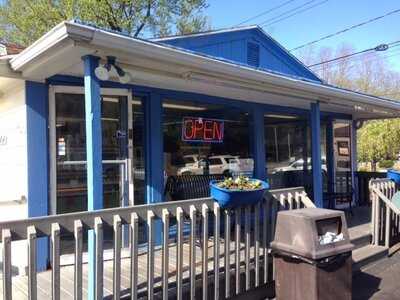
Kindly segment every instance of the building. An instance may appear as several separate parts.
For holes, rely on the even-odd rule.
[[[342,171],[354,172],[356,164],[356,129],[365,120],[399,116],[400,104],[391,100],[342,89],[326,84],[259,27],[246,27],[152,40],[138,39],[77,22],[62,22],[20,53],[0,56],[0,158],[1,220],[5,220],[65,213],[82,210],[174,200],[174,195],[166,188],[169,177],[185,174],[245,174],[270,181],[272,187],[306,186],[311,197],[318,206],[324,206],[324,192],[335,191],[335,174]],[[39,266],[44,267],[48,258],[44,255]],[[44,254],[47,249],[45,240],[41,248]]]

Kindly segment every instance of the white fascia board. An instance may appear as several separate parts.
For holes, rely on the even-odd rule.
[[[2,56],[4,57],[0,57],[0,77],[12,78],[16,78],[18,79],[22,78],[21,73],[13,70],[10,65],[10,61],[13,56]]]
[[[63,22],[54,28],[40,39],[11,60],[11,65],[14,70],[19,70],[39,56],[49,55],[45,52],[56,48],[57,44],[68,38],[77,43],[81,48],[80,54],[85,53],[83,48],[87,47],[89,53],[94,53],[98,50],[105,49],[114,53],[117,57],[119,52],[127,53],[151,60],[156,58],[172,65],[183,65],[189,69],[198,70],[212,76],[216,76],[227,79],[232,78],[245,81],[249,84],[266,85],[271,85],[286,89],[293,89],[310,94],[310,101],[317,99],[328,102],[333,99],[337,102],[348,104],[368,105],[384,109],[400,112],[400,103],[384,99],[334,87],[297,79],[275,74],[245,66],[223,61],[165,45],[138,39],[84,25],[71,22]],[[77,57],[78,61],[82,57]]]
[[[313,94],[322,99],[327,98],[335,98],[336,102],[345,100],[358,103],[387,108],[391,110],[400,111],[400,103],[397,102],[338,88],[311,82],[296,79],[274,74],[244,66],[218,60],[162,45],[122,36],[115,34],[102,31],[99,30],[95,33],[91,44],[101,47],[110,47],[110,45],[117,50],[126,51],[132,51],[136,53],[144,54],[150,58],[153,57],[170,61],[171,63],[186,64],[192,67],[203,68],[210,74],[216,74],[224,76],[234,77],[249,81],[255,80],[260,84],[271,84],[286,88],[299,90]],[[118,37],[118,41],[109,39],[114,37]]]
[[[49,51],[57,50],[57,45],[69,38],[70,39],[84,41],[90,41],[92,37],[92,32],[85,30],[79,30],[79,27],[75,28],[71,31],[69,26],[65,26],[70,22],[62,22],[56,26],[32,44],[10,60],[11,66],[14,70],[18,71],[23,70],[25,66],[35,60],[39,57],[44,54],[48,55]]]

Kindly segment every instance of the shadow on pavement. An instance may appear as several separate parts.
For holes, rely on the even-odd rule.
[[[376,293],[380,290],[379,287],[381,282],[381,278],[372,275],[367,273],[361,272],[356,274],[353,278],[353,295],[352,299],[355,300],[362,300],[369,299]]]

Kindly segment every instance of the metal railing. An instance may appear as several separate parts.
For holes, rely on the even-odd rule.
[[[372,205],[371,224],[372,228],[372,243],[375,245],[383,245],[388,248],[392,246],[395,243],[399,241],[400,233],[400,210],[392,201],[393,196],[398,190],[398,188],[394,182],[388,179],[374,179],[370,181],[370,193]]]
[[[38,299],[38,278],[36,266],[36,240],[41,237],[49,237],[51,256],[51,299],[60,299],[60,288],[62,277],[60,270],[60,233],[67,232],[74,234],[74,268],[73,291],[74,299],[83,299],[83,237],[84,229],[93,229],[95,233],[95,265],[96,279],[94,289],[97,299],[103,299],[103,277],[104,273],[103,246],[103,233],[106,227],[111,227],[114,233],[113,237],[112,292],[114,299],[119,299],[121,294],[121,267],[122,225],[129,225],[130,281],[130,295],[132,300],[144,296],[151,300],[156,295],[165,299],[172,296],[177,299],[196,298],[201,294],[203,299],[214,298],[228,298],[271,283],[273,279],[271,275],[272,259],[269,254],[269,245],[274,236],[276,215],[279,210],[292,209],[315,206],[301,187],[268,191],[263,200],[257,204],[230,209],[222,209],[212,198],[207,198],[101,210],[49,216],[0,223],[0,229],[3,251],[3,299],[12,299],[12,286],[13,278],[11,272],[11,242],[18,240],[27,240],[28,256],[28,299]],[[139,274],[139,255],[138,232],[139,222],[145,222],[147,226],[147,233],[145,269],[147,270],[145,288],[138,286]],[[161,271],[155,276],[155,251],[161,255],[161,266],[157,264]],[[183,262],[185,258],[188,263],[188,276],[184,276]],[[174,238],[170,239],[170,230],[173,225],[177,228]],[[170,262],[172,250],[176,257],[173,269]],[[161,245],[156,247],[155,242],[161,236]],[[189,234],[184,230],[189,226]],[[184,253],[184,247],[190,251]],[[259,289],[263,294],[265,289]]]

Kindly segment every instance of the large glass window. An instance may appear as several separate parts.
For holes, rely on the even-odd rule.
[[[201,104],[194,102],[181,102],[169,100],[164,100],[163,105],[164,158],[166,182],[166,200],[178,200],[196,197],[196,176],[212,175],[216,177],[246,175],[250,176],[253,174],[254,164],[250,149],[250,127],[248,113],[239,109],[215,104]],[[186,175],[186,180],[185,190],[181,190],[174,185],[177,181],[176,179]]]
[[[307,116],[295,115],[266,114],[264,118],[266,155],[268,178],[271,188],[282,188],[303,186],[310,195],[312,195],[312,169],[311,146],[311,131],[309,122]],[[326,125],[321,122],[321,159],[322,165],[323,187],[325,192],[327,189],[326,142]]]
[[[280,188],[300,186],[306,186],[310,184],[309,178],[311,173],[311,154],[309,145],[310,141],[309,136],[309,126],[306,117],[290,115],[282,115],[266,114],[264,118],[264,123],[265,141],[268,178],[271,188]]]

